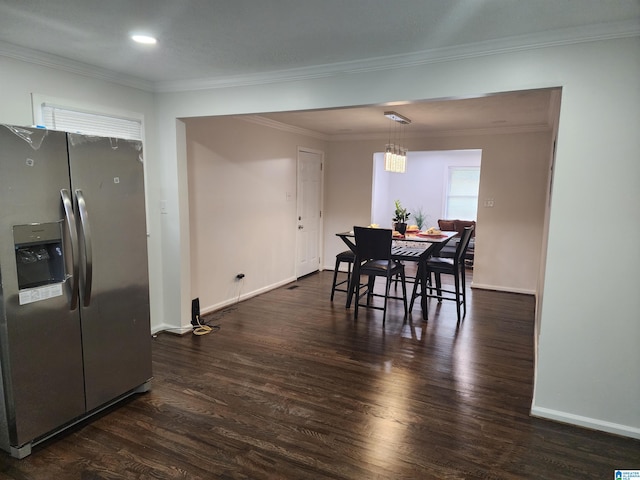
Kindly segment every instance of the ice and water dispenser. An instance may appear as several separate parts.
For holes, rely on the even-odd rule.
[[[62,285],[65,280],[65,266],[61,222],[53,222],[22,225],[14,225],[13,232],[20,303],[25,304],[62,294]]]

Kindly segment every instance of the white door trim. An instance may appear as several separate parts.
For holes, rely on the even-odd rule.
[[[300,157],[301,153],[311,153],[319,156],[321,168],[320,173],[320,184],[319,201],[320,211],[317,228],[318,236],[317,240],[318,250],[318,266],[317,270],[322,270],[322,254],[324,250],[323,241],[324,209],[324,173],[325,155],[324,151],[318,150],[312,148],[297,146],[297,168],[296,191],[296,217],[295,222],[296,234],[295,269],[296,279],[303,275],[299,274],[298,256],[299,252],[299,235],[300,231],[298,228],[300,215],[301,217],[300,206],[301,191],[298,191],[300,185],[299,181],[300,177]]]

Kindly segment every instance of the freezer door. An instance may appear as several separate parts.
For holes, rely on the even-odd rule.
[[[69,292],[71,265],[57,263],[53,257],[61,254],[70,259],[68,229],[63,211],[60,190],[70,188],[65,133],[0,125],[0,255],[0,356],[4,381],[2,385],[3,411],[2,445],[21,446],[67,423],[85,412],[80,326],[78,310],[71,310]]]
[[[96,408],[141,385],[151,378],[151,342],[149,314],[148,274],[143,171],[141,143],[134,141],[68,134],[71,179],[80,221],[78,227],[81,247],[80,272],[80,304],[85,373],[85,391],[88,411]]]

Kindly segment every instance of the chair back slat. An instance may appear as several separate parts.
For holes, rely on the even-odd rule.
[[[475,226],[464,227],[464,230],[456,249],[455,258],[456,263],[463,263],[473,232]]]
[[[391,260],[392,230],[388,229],[383,229],[354,226],[355,241],[357,253],[361,260]]]

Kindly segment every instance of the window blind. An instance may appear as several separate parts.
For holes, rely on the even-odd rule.
[[[140,120],[126,118],[101,114],[84,112],[45,104],[42,107],[42,120],[46,128],[84,134],[138,140],[142,140],[142,124]]]

